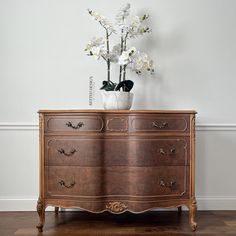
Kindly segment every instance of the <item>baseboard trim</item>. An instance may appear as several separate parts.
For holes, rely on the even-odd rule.
[[[197,197],[197,200],[198,210],[236,210],[236,196],[229,197],[215,196],[200,196],[202,197]]]
[[[197,198],[198,210],[236,210],[236,196],[231,197],[223,196],[215,197],[217,196],[200,196],[198,197]],[[36,210],[37,198],[1,198],[0,201],[0,211],[34,211]],[[48,206],[47,211],[51,211],[54,210],[53,207],[49,207]]]

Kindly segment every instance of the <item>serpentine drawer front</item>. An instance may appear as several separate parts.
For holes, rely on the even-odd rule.
[[[183,166],[161,168],[163,167],[146,167],[142,168],[136,167],[71,167],[64,166],[62,167],[49,167],[45,169],[46,184],[47,182],[46,195],[48,197],[57,197],[78,198],[89,197],[95,200],[102,196],[106,196],[108,197],[124,195],[131,200],[144,197],[158,198],[167,196],[172,197],[188,198],[188,187],[187,176],[190,168]]]
[[[182,205],[188,206],[190,213],[190,225],[192,230],[196,230],[195,214],[197,206],[195,196],[195,111],[172,111],[142,110],[124,111],[102,110],[43,110],[39,112],[40,124],[40,194],[37,206],[37,210],[40,217],[40,222],[38,226],[39,231],[42,231],[45,220],[45,210],[47,206],[54,206],[57,213],[58,207],[69,208],[78,208],[96,213],[107,211],[117,214],[127,211],[138,213],[157,208],[174,207],[178,208],[180,213]]]
[[[104,166],[145,166],[176,165],[189,165],[189,138],[185,137],[172,138],[168,137],[162,138],[148,138],[144,139],[127,137],[119,138],[93,138],[83,137],[51,136],[46,138],[46,148],[45,165],[64,166]]]

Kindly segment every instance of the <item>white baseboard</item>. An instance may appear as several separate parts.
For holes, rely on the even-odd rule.
[[[36,209],[37,199],[33,198],[27,198],[23,199],[19,198],[15,198],[13,199],[9,198],[3,199],[4,198],[0,199],[0,211],[35,211]]]
[[[197,199],[198,206],[198,210],[236,210],[236,197],[232,197],[222,196],[219,197],[215,196],[198,196]],[[0,201],[0,211],[35,211],[36,209],[37,199],[35,198],[15,198],[13,199],[9,198],[3,199],[5,198],[1,198]],[[49,211],[53,210],[53,208],[48,206],[47,210]]]
[[[5,198],[0,198],[0,211],[36,211],[37,199],[38,198],[9,198],[3,199]],[[53,210],[53,208],[52,207],[48,207],[47,210]]]
[[[200,196],[202,197],[197,197],[197,200],[198,210],[236,210],[236,197],[234,196],[230,197],[226,196]]]

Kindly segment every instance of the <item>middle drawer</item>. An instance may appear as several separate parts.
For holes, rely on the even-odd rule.
[[[45,165],[50,166],[96,166],[149,166],[172,165],[189,165],[189,137],[169,138],[161,138],[159,137],[154,139],[146,138],[114,138],[103,138],[103,139],[83,137],[66,137],[50,136],[46,138],[45,161]]]

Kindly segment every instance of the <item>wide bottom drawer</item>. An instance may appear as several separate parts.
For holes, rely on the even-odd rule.
[[[112,197],[121,196],[119,197],[141,198],[143,197],[148,198],[169,196],[170,197],[188,197],[189,183],[188,179],[189,167],[187,166],[176,166],[154,167],[109,167],[105,168],[101,167],[90,167],[48,166],[45,169],[45,191],[47,197],[70,197],[85,198]]]

